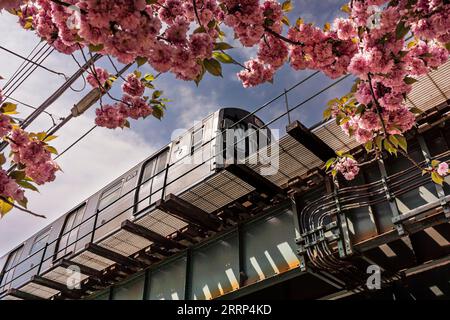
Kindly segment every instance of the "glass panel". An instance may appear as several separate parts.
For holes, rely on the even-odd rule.
[[[293,212],[289,209],[285,209],[283,213],[251,224],[245,227],[243,231],[244,270],[248,278],[245,285],[257,282],[272,276],[289,270],[298,267],[299,261],[294,251],[296,247],[293,220]]]
[[[196,150],[202,145],[203,133],[203,127],[200,128],[193,132],[192,137],[192,153]]]
[[[144,275],[142,275],[128,282],[121,284],[117,287],[113,287],[113,300],[143,300],[144,284]]]
[[[148,300],[184,300],[186,269],[186,257],[183,257],[166,264],[151,272],[149,284],[149,293]]]
[[[34,242],[29,254],[31,255],[36,252],[37,252],[43,248],[44,248],[48,238],[50,230],[48,230],[43,233],[44,234],[39,235],[35,238]]]
[[[239,266],[238,241],[237,234],[235,233],[213,243],[209,244],[194,251],[192,255],[192,289],[189,299],[208,300],[212,299],[239,288]]]
[[[166,166],[167,162],[168,151],[166,151],[161,154],[160,154],[158,158],[158,162],[156,168],[155,173],[158,173],[164,170]]]
[[[110,189],[104,192],[99,202],[98,210],[102,210],[103,209],[110,204],[120,197],[122,181],[120,181]]]

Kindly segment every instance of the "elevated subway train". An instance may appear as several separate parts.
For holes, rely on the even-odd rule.
[[[226,138],[223,133],[228,128],[243,130],[251,129],[263,132],[266,140],[263,145],[270,142],[271,137],[261,120],[257,117],[244,110],[236,108],[223,108],[209,115],[189,130],[180,135],[170,143],[87,199],[5,255],[0,260],[0,296],[11,288],[18,288],[36,275],[42,274],[60,260],[71,256],[80,251],[90,242],[97,243],[119,229],[125,220],[135,220],[149,213],[157,201],[169,194],[178,195],[217,173],[221,168],[219,157],[224,157]],[[172,217],[172,228],[160,228],[158,232],[166,237],[175,232],[173,224],[181,228],[188,224],[176,217]],[[260,139],[255,147],[243,136],[246,156],[260,148]],[[239,135],[234,137],[234,147],[238,146]],[[205,211],[212,212],[214,208],[203,207]]]

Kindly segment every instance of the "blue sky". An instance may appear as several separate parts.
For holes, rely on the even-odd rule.
[[[17,211],[13,211],[0,221],[0,256],[72,208],[131,167],[170,141],[170,137],[175,129],[191,127],[195,121],[203,118],[221,107],[239,107],[252,111],[313,72],[307,71],[296,72],[285,65],[276,75],[273,84],[264,84],[255,88],[244,89],[235,75],[241,68],[233,65],[225,65],[223,71],[223,79],[206,75],[198,88],[195,83],[176,80],[171,74],[164,74],[155,81],[157,88],[163,90],[166,96],[172,100],[165,116],[161,122],[151,117],[143,121],[131,121],[132,129],[122,130],[97,129],[58,161],[64,171],[59,173],[55,182],[40,188],[40,193],[29,194],[31,210],[45,214],[47,219],[38,219]],[[12,96],[34,106],[40,105],[64,80],[61,76],[50,74],[46,70],[39,69],[30,76]],[[301,17],[307,22],[314,22],[320,26],[340,15],[339,8],[348,1],[340,0],[319,1],[315,0],[293,0],[295,10],[288,15],[292,22]],[[34,34],[25,31],[15,24],[15,17],[3,12],[0,16],[0,36],[2,45],[26,56],[39,40]],[[292,118],[310,126],[320,121],[327,101],[334,97],[345,94],[351,86],[351,79],[347,79],[318,97],[308,102],[292,114]],[[56,148],[62,150],[92,126],[94,121],[94,109],[72,121],[60,131],[58,139],[53,142]],[[334,81],[320,74],[289,93],[288,100],[291,107],[301,102]],[[57,116],[64,116],[68,114],[71,107],[88,91],[88,87],[80,93],[69,90],[47,110]],[[77,68],[72,58],[55,52],[44,62],[45,66],[71,75]],[[0,75],[8,79],[21,63],[20,59],[0,50]],[[285,111],[284,99],[280,99],[259,115],[265,122]],[[236,42],[235,49],[228,51],[235,59],[242,62],[256,55],[256,50],[242,49]],[[48,115],[42,115],[33,124],[30,129],[36,131],[48,129],[52,124]],[[272,127],[283,130],[286,124],[286,119],[275,123]],[[19,105],[20,116],[25,117],[31,110]],[[113,70],[105,57],[98,65]],[[116,96],[120,96],[120,91],[116,86],[111,93]],[[81,88],[84,84],[79,80],[73,88]],[[143,72],[152,72],[149,68]],[[230,31],[228,37],[233,39]]]

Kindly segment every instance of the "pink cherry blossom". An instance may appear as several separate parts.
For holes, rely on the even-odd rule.
[[[346,180],[352,180],[356,177],[359,172],[359,167],[357,162],[353,159],[348,157],[344,157],[344,158],[339,159],[335,166],[334,165],[334,169],[342,174]]]
[[[108,79],[110,75],[108,71],[102,68],[96,67],[95,72],[91,71],[86,78],[87,82],[94,88],[97,88],[101,86],[104,87],[105,83]]]
[[[131,96],[141,96],[144,94],[145,88],[144,84],[141,81],[136,75],[136,74],[132,73],[127,76],[122,86],[122,90],[127,94]]]
[[[438,165],[437,172],[438,174],[442,176],[446,176],[449,172],[449,167],[447,163],[446,162],[442,162]]]

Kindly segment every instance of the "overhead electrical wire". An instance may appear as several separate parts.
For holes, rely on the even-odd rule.
[[[3,87],[2,89],[5,90],[9,85],[15,78],[19,72],[21,72],[23,66],[27,63],[26,61],[22,61],[18,68],[16,70],[7,81]],[[35,56],[31,57],[35,50],[41,45],[41,50],[43,46],[44,48],[46,44],[40,41],[39,41],[35,47],[31,50],[27,57],[27,59],[34,59]]]
[[[1,49],[23,60],[32,64],[49,72],[55,74],[59,76],[63,76],[64,78],[68,78],[67,77],[64,73],[60,72],[54,70],[44,66],[40,63],[38,63],[23,56],[11,50],[4,47],[5,46],[0,45],[0,49]]]

